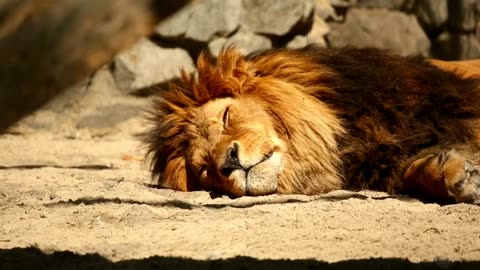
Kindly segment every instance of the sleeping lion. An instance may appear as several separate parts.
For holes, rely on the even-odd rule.
[[[381,190],[394,194],[407,194],[431,200],[480,204],[480,77],[462,76],[459,71],[445,70],[422,58],[408,58],[392,55],[378,49],[328,49],[309,46],[302,49],[277,49],[244,56],[234,47],[223,49],[216,61],[202,53],[197,62],[198,73],[194,76],[183,73],[181,85],[171,85],[167,91],[156,91],[150,118],[152,125],[145,135],[145,142],[151,162],[152,174],[159,186],[181,191],[208,190],[235,197],[264,195],[273,193],[288,194],[319,194],[340,189],[356,190],[365,189]]]

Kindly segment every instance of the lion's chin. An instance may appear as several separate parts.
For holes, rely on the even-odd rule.
[[[237,170],[232,173],[229,178],[229,182],[232,183],[230,190],[226,192],[235,197],[246,196],[258,196],[272,194],[277,192],[278,184],[278,179],[282,169],[282,159],[280,154],[274,154],[271,158],[249,170],[248,173],[242,170]]]

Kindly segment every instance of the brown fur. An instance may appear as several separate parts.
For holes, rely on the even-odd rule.
[[[183,86],[172,85],[168,91],[158,91],[150,119],[153,124],[145,139],[152,162],[152,173],[161,186],[184,191],[203,189],[217,191],[235,196],[268,194],[273,192],[284,193],[318,194],[341,188],[354,189],[369,188],[383,190],[393,193],[415,191],[431,197],[450,197],[441,173],[455,170],[439,166],[436,173],[428,166],[420,166],[432,147],[441,152],[463,145],[477,147],[480,110],[479,81],[475,78],[462,79],[456,74],[440,70],[422,59],[393,56],[378,50],[368,49],[323,49],[308,47],[300,50],[274,50],[244,57],[234,48],[225,49],[215,62],[202,53],[197,63],[198,78],[183,73]],[[470,149],[465,158],[477,163],[480,159]],[[426,177],[423,168],[428,168],[434,176]],[[412,184],[413,179],[424,179],[421,184]],[[464,165],[459,163],[449,162],[459,168]],[[441,188],[432,188],[439,180]],[[421,188],[430,185],[432,190]]]

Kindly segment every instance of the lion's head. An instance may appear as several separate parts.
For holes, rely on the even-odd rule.
[[[199,190],[213,190],[233,196],[260,195],[275,193],[301,193],[308,194],[341,188],[341,181],[338,172],[339,162],[335,137],[342,134],[343,130],[339,121],[332,110],[317,100],[322,91],[331,91],[321,85],[319,78],[335,76],[326,68],[312,62],[306,57],[287,50],[262,54],[246,59],[234,47],[223,50],[215,62],[202,53],[197,62],[198,77],[183,73],[183,86],[172,85],[168,91],[157,91],[150,119],[153,125],[144,138],[151,158],[152,174],[160,186],[184,191]]]

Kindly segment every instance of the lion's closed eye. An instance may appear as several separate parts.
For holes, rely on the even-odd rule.
[[[226,109],[224,111],[222,119],[224,129],[225,128],[229,127],[228,126],[230,113],[230,107],[226,107]]]

